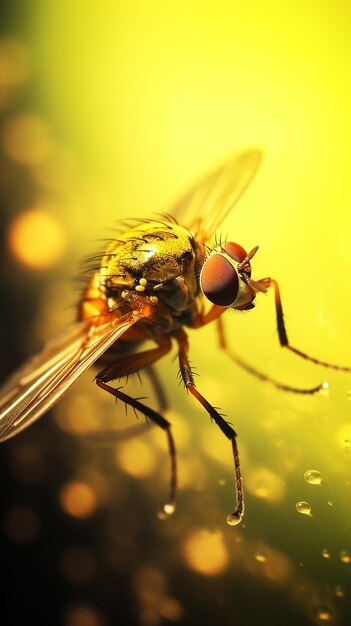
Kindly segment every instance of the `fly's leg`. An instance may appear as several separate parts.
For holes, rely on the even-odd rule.
[[[146,373],[154,389],[157,398],[158,404],[158,410],[162,413],[168,410],[169,406],[162,384],[158,375],[155,369],[151,365],[145,369],[145,373]]]
[[[351,372],[351,367],[341,366],[323,361],[308,355],[304,352],[291,346],[288,340],[286,329],[285,327],[283,311],[281,301],[279,286],[276,280],[272,278],[265,278],[258,281],[258,282],[267,289],[272,286],[274,287],[277,328],[278,332],[280,345],[288,349],[292,352],[305,359],[316,364],[332,369],[345,372]]]
[[[105,382],[107,382],[129,376],[153,364],[168,353],[171,348],[171,341],[168,335],[164,335],[156,348],[155,348],[129,355],[122,359],[106,367],[100,372],[99,376],[102,375]]]
[[[130,405],[136,411],[140,412],[166,432],[171,468],[171,472],[168,502],[163,506],[163,512],[166,516],[172,514],[175,509],[176,492],[177,482],[176,449],[171,431],[171,424],[158,413],[151,408],[142,403],[137,399],[131,397],[121,391],[120,388],[114,388],[107,384],[101,379],[99,374],[96,379],[97,385],[118,399],[122,400],[126,405]]]
[[[86,443],[96,446],[109,446],[114,445],[119,441],[123,441],[142,434],[150,428],[150,424],[142,423],[122,430],[111,429],[107,429],[97,432],[88,433],[82,436]],[[158,411],[162,413],[168,410],[169,405],[160,380],[158,374],[152,366],[145,367],[145,373],[148,375],[155,392],[158,403]]]
[[[296,388],[279,382],[267,375],[261,372],[248,363],[235,353],[228,345],[223,323],[222,319],[219,317],[217,320],[217,326],[220,346],[230,358],[233,361],[239,366],[250,374],[263,381],[271,384],[278,389],[299,394],[312,395],[320,391],[324,388],[325,384],[324,382],[315,387],[308,389]]]
[[[110,447],[121,441],[125,441],[140,435],[149,430],[150,425],[146,423],[140,423],[135,426],[119,430],[115,429],[105,429],[94,432],[89,432],[80,436],[80,439],[86,444],[95,447]]]
[[[200,403],[205,409],[216,423],[227,438],[231,441],[234,461],[236,492],[236,500],[234,512],[229,515],[227,519],[228,524],[233,525],[240,523],[244,514],[244,497],[239,457],[236,439],[237,435],[234,430],[217,410],[200,394],[195,385],[191,368],[188,357],[188,339],[186,333],[181,329],[176,335],[179,347],[179,359],[181,375],[186,388]]]
[[[212,305],[210,309],[205,313],[201,310],[198,311],[191,325],[192,328],[200,328],[220,318],[220,317],[227,309],[218,305]]]
[[[171,471],[168,503],[164,505],[162,515],[167,516],[174,512],[175,508],[176,491],[177,483],[176,451],[171,429],[171,424],[157,412],[139,401],[141,399],[133,398],[121,391],[121,388],[115,388],[108,384],[113,380],[127,376],[130,374],[150,365],[166,354],[171,349],[171,342],[168,336],[164,336],[157,348],[132,355],[122,360],[114,365],[109,366],[97,374],[96,378],[96,382],[98,386],[126,404],[132,407],[135,412],[138,411],[162,429],[166,434],[170,459]]]

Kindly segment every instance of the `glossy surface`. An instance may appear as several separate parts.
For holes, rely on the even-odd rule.
[[[205,263],[201,272],[200,281],[203,292],[209,301],[213,303],[224,307],[229,306],[235,301],[238,293],[238,285],[239,281],[237,273],[227,259],[222,254],[213,254]]]

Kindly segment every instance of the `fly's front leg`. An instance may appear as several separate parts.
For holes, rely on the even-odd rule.
[[[306,395],[312,395],[320,391],[325,386],[324,382],[315,387],[306,389],[293,387],[279,382],[255,368],[240,357],[229,347],[226,336],[222,318],[217,318],[217,327],[219,339],[219,345],[225,352],[233,362],[252,375],[261,380],[269,383],[280,390]]]
[[[212,305],[210,309],[205,313],[202,310],[197,312],[197,314],[193,321],[191,325],[192,328],[200,328],[220,318],[220,317],[227,309],[223,307],[216,305]]]
[[[258,281],[258,282],[267,289],[272,286],[274,287],[277,328],[279,337],[280,345],[301,357],[316,364],[332,369],[345,372],[351,372],[351,367],[341,366],[323,361],[308,355],[304,352],[291,346],[288,340],[287,334],[285,326],[282,306],[279,287],[277,281],[272,278],[265,278]],[[323,386],[327,385],[325,382]]]
[[[234,512],[228,516],[227,520],[230,525],[236,525],[242,520],[244,513],[244,496],[243,491],[239,457],[236,439],[237,434],[218,411],[200,394],[195,385],[191,368],[188,357],[188,341],[187,336],[182,329],[175,335],[179,346],[179,356],[180,370],[183,381],[188,391],[196,398],[209,414],[216,423],[227,438],[231,441],[234,460],[236,492],[236,504]]]
[[[176,451],[174,441],[171,432],[171,424],[157,412],[151,408],[140,402],[140,399],[134,398],[122,392],[120,388],[115,388],[108,384],[111,381],[125,376],[142,368],[152,364],[167,353],[171,347],[171,342],[168,336],[165,336],[161,339],[158,347],[150,350],[132,355],[114,364],[109,366],[97,374],[96,379],[97,385],[118,399],[122,400],[125,404],[131,406],[135,412],[138,411],[143,414],[162,429],[166,434],[170,458],[171,472],[169,494],[169,501],[164,505],[162,515],[167,516],[174,512],[175,506],[177,479],[176,456]]]

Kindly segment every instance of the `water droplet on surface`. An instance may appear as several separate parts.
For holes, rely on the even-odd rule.
[[[334,506],[332,501],[330,500],[327,501],[328,506],[332,508]]]
[[[170,503],[164,506],[164,512],[168,515],[174,514],[175,508],[174,504]]]
[[[324,548],[321,552],[321,553],[323,557],[323,558],[327,559],[331,558],[331,554],[329,550],[326,548]]]
[[[227,521],[228,525],[233,526],[238,525],[241,521],[243,517],[244,513],[243,512],[241,513],[233,513],[229,515],[228,514]]]
[[[336,435],[336,440],[339,445],[343,450],[343,451],[347,453],[351,452],[351,422],[349,421],[348,423],[344,424],[337,430]]]
[[[329,383],[326,381],[322,383],[320,391],[320,394],[326,397],[329,395],[330,387],[329,388]]]
[[[309,470],[304,473],[304,478],[307,483],[315,485],[320,485],[322,481],[322,477],[321,473],[317,470]]]
[[[309,503],[304,501],[300,501],[296,503],[296,510],[301,514],[311,516],[311,507]]]
[[[157,516],[160,520],[164,520],[171,516],[174,513],[175,509],[175,504],[171,503],[168,503],[163,506],[163,509],[158,512]]]
[[[347,564],[351,563],[351,557],[348,551],[347,550],[343,550],[339,553],[339,557],[342,562]]]

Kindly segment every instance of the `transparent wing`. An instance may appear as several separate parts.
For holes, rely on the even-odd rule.
[[[209,240],[213,235],[224,219],[232,209],[251,181],[259,166],[262,156],[262,152],[254,149],[237,154],[203,179],[174,207],[172,214],[180,224],[186,226],[200,238],[205,241]]]
[[[89,322],[78,323],[63,335],[47,344],[43,351],[27,362],[24,366],[14,373],[0,390],[0,442],[13,437],[39,418],[55,404],[85,370],[91,365],[133,324],[140,318],[132,311],[119,319],[115,318],[103,324],[94,326]]]

